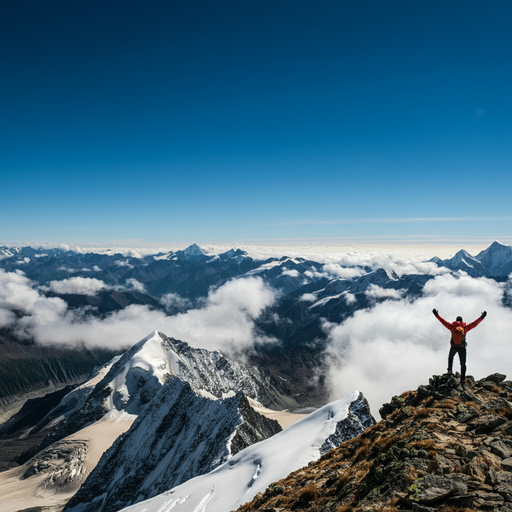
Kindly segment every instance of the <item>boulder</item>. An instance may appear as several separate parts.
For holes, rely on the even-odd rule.
[[[512,456],[512,448],[508,445],[502,440],[496,440],[490,444],[491,451],[498,456],[503,459],[506,459]]]
[[[464,482],[452,479],[439,475],[429,475],[415,480],[409,488],[409,500],[421,504],[431,504],[452,496],[466,494],[467,490],[467,486]]]
[[[476,434],[488,434],[498,427],[507,422],[507,419],[502,416],[497,415],[493,414],[484,414],[468,422],[470,429],[474,429]]]
[[[490,381],[495,383],[498,384],[502,382],[506,379],[506,375],[498,373],[495,373],[488,376],[484,379],[482,380],[486,381]]]

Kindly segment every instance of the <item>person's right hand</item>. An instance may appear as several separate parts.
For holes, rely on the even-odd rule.
[[[435,309],[432,310],[432,311],[435,316],[437,317],[438,315],[438,311]]]
[[[483,313],[482,311],[481,318],[483,319],[487,316],[487,312],[485,310]]]

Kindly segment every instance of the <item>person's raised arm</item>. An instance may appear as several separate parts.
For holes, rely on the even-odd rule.
[[[434,315],[447,329],[452,330],[453,327],[451,323],[447,322],[444,318],[441,317],[436,309],[432,309],[434,310],[432,311]]]
[[[474,328],[481,323],[486,316],[487,316],[487,312],[485,311],[483,312],[482,312],[481,316],[477,318],[477,319],[466,326],[465,331],[467,332]]]

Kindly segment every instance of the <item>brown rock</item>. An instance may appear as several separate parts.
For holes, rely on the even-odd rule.
[[[471,429],[474,429],[476,434],[488,434],[498,427],[505,423],[507,420],[502,416],[497,415],[493,414],[484,414],[468,422]]]
[[[512,435],[512,421],[507,421],[507,422],[500,426],[495,429],[495,432],[498,433],[503,433],[508,435]]]
[[[482,450],[480,453],[480,456],[483,460],[484,464],[488,466],[489,467],[493,467],[497,469],[501,469],[501,462],[502,462],[500,458],[492,453],[486,450]]]
[[[484,482],[487,472],[487,466],[483,464],[483,460],[479,457],[475,457],[466,465],[462,466],[461,470],[463,473],[468,475],[479,481]]]
[[[506,459],[512,456],[512,448],[506,444],[501,440],[497,440],[490,444],[492,452],[499,456],[500,458],[505,459]]]
[[[467,485],[463,482],[437,475],[428,475],[415,480],[410,487],[409,499],[414,502],[428,505],[447,498],[451,496],[467,494]]]
[[[481,490],[476,490],[475,494],[486,501],[492,501],[503,502],[504,500],[503,496],[497,493],[489,492]]]
[[[502,382],[506,379],[506,375],[498,373],[495,373],[488,376],[483,380],[488,381],[490,381],[495,383],[498,384]]]

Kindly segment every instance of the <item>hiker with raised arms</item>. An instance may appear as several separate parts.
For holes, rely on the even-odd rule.
[[[438,320],[448,329],[449,329],[452,335],[450,342],[450,349],[448,359],[448,374],[452,374],[453,360],[456,353],[458,353],[461,367],[461,382],[465,381],[466,369],[466,360],[467,352],[466,348],[467,344],[466,339],[466,334],[478,325],[486,316],[488,312],[484,311],[479,318],[467,325],[463,321],[462,317],[458,316],[455,322],[451,323],[442,318],[436,309],[433,309],[433,313]]]

